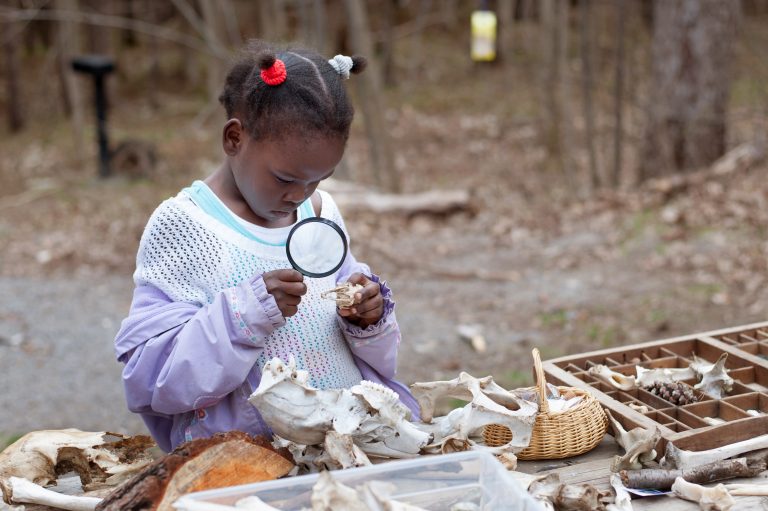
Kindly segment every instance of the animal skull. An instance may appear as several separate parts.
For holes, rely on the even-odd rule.
[[[410,410],[399,401],[399,397],[394,391],[376,383],[364,381],[350,389],[332,389],[322,390],[311,387],[308,383],[308,372],[296,368],[295,360],[291,357],[287,365],[276,357],[264,365],[260,385],[248,399],[259,410],[263,419],[277,435],[293,442],[306,445],[322,444],[329,432],[334,431],[342,435],[350,435],[357,446],[365,453],[398,458],[415,456],[431,441],[431,435],[419,430],[410,421]],[[351,452],[352,458],[359,458]]]
[[[321,298],[332,300],[336,302],[337,307],[342,308],[348,308],[355,304],[355,294],[359,292],[363,289],[362,285],[345,282],[331,289],[321,293]]]
[[[422,421],[430,423],[417,426],[434,434],[434,442],[427,449],[434,451],[464,450],[477,446],[477,442],[471,439],[480,437],[485,427],[490,424],[499,424],[507,427],[513,434],[510,442],[495,449],[497,453],[519,451],[529,445],[538,407],[536,403],[522,399],[518,394],[505,390],[494,382],[491,376],[479,379],[462,372],[457,379],[426,383],[417,383],[411,386],[412,391],[420,406]],[[470,402],[462,408],[453,409],[447,416],[434,418],[435,405],[439,398],[452,397]]]

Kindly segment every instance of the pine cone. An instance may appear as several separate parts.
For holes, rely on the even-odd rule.
[[[680,382],[671,382],[667,383],[661,382],[654,382],[650,385],[643,387],[647,391],[664,399],[677,406],[680,406],[697,402],[699,398],[695,393],[690,385]]]

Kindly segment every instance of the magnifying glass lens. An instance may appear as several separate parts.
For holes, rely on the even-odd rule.
[[[287,255],[292,267],[306,276],[315,277],[324,277],[332,274],[340,268],[347,254],[347,240],[341,228],[335,223],[328,219],[317,217],[312,217],[301,221],[292,228],[289,234],[286,246]]]

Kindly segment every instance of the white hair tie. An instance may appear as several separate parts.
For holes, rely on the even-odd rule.
[[[350,71],[354,64],[352,58],[347,56],[341,55],[337,55],[333,58],[328,60],[329,64],[334,68],[339,75],[346,79],[350,78]]]

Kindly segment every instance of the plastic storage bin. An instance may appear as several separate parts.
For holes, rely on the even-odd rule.
[[[493,456],[485,452],[470,451],[443,455],[423,456],[414,459],[393,461],[365,467],[334,471],[332,476],[344,485],[357,488],[370,481],[383,481],[394,485],[393,499],[433,511],[449,511],[456,503],[467,502],[477,505],[481,511],[538,511],[543,509],[522,487]],[[175,502],[174,507],[183,511],[223,511],[236,510],[235,504],[241,499],[254,495],[277,509],[297,511],[303,508],[311,509],[310,496],[319,474],[311,474],[277,480],[237,486],[188,494]]]

